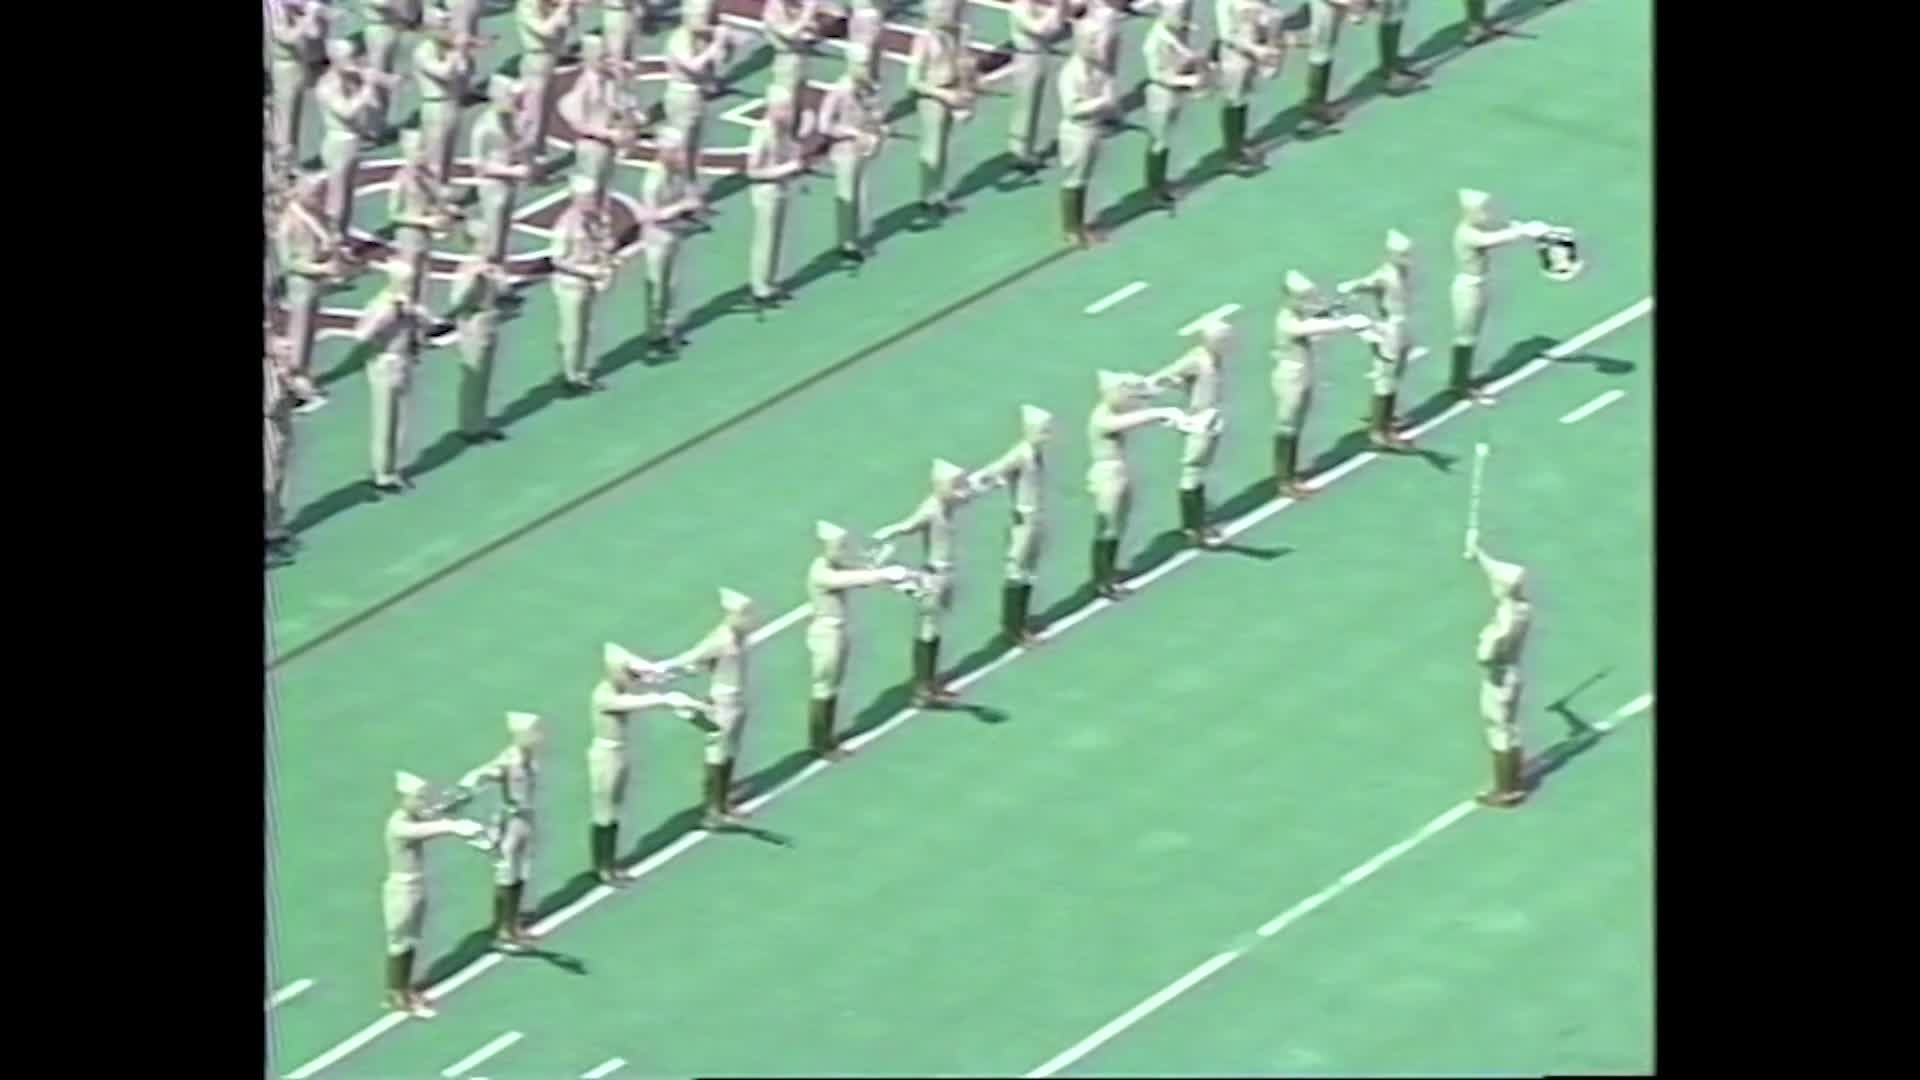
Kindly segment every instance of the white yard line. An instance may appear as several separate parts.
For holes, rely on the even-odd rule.
[[[1625,390],[1614,389],[1601,394],[1585,404],[1560,418],[1560,423],[1570,425],[1586,418],[1626,396]]]
[[[1651,311],[1654,302],[1647,297],[1554,348],[1497,383],[1502,390],[1551,367],[1553,361],[1573,354]],[[318,1073],[406,1021],[408,1015],[392,1011],[288,1076],[290,1080],[303,1080]],[[705,841],[714,834],[702,830],[689,832],[626,871],[625,876],[636,881]],[[545,936],[617,892],[603,884],[531,927],[534,933]],[[438,1001],[502,962],[501,954],[489,953],[425,992],[427,999]],[[828,762],[815,760],[783,783],[740,805],[743,812],[754,812],[831,767]],[[1237,536],[1296,503],[1291,499],[1277,499],[1249,513],[1221,530],[1228,537]],[[855,752],[899,727],[920,710],[909,708],[842,744]],[[1054,639],[1112,604],[1102,598],[1045,627],[1040,636]],[[1134,590],[1142,589],[1198,557],[1196,549],[1187,549],[1153,570],[1128,581]],[[1380,457],[1367,451],[1308,481],[1312,488],[1321,489]],[[805,618],[808,609],[804,605],[786,613],[754,633],[750,642],[757,646]],[[960,691],[1029,651],[1015,646],[995,660],[950,684]],[[1472,407],[1461,402],[1408,433],[1416,436],[1433,429]]]
[[[1149,285],[1144,281],[1134,281],[1085,307],[1082,312],[1089,316],[1098,315],[1146,289]]]
[[[1181,337],[1193,334],[1208,326],[1222,321],[1230,317],[1241,309],[1241,305],[1236,303],[1223,305],[1183,326],[1178,332]]]
[[[1052,1077],[1102,1046],[1247,953],[1255,946],[1251,944],[1221,952],[1024,1076],[1030,1079]],[[1480,804],[1468,799],[1447,809],[1409,836],[1349,870],[1325,888],[1299,902],[1258,928],[1258,938],[1271,938],[1415,848],[1471,814]],[[1634,699],[1596,727],[1605,732],[1651,706],[1654,697],[1650,692]]]
[[[310,978],[301,978],[275,992],[268,1001],[266,1008],[270,1010],[283,1004],[311,989],[316,981]]]
[[[582,1075],[581,1080],[597,1080],[610,1074],[626,1065],[625,1059],[615,1057],[590,1070]]]
[[[442,1071],[441,1076],[450,1080],[460,1076],[467,1071],[493,1057],[519,1041],[525,1036],[519,1031],[508,1031],[453,1065]]]

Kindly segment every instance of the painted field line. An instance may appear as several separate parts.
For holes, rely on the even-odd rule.
[[[1625,390],[1614,389],[1601,394],[1590,401],[1560,418],[1560,424],[1575,424],[1623,398],[1626,394]]]
[[[1144,281],[1134,281],[1085,307],[1083,313],[1090,316],[1097,315],[1117,305],[1147,288],[1149,284]]]
[[[598,1080],[625,1066],[626,1062],[621,1058],[615,1057],[590,1070],[582,1075],[581,1080]]]
[[[1223,305],[1183,326],[1177,333],[1181,336],[1187,336],[1195,333],[1207,326],[1221,321],[1230,317],[1241,309],[1241,305],[1236,303]]]
[[[1349,870],[1325,888],[1290,907],[1258,929],[1258,938],[1271,938],[1472,813],[1480,805],[1470,798],[1449,808],[1407,837]],[[1250,945],[1219,953],[1127,1011],[1087,1037],[1024,1075],[1030,1080],[1054,1076],[1102,1046],[1247,953],[1255,946]],[[1622,707],[1596,728],[1605,732],[1652,705],[1653,695],[1648,692]]]
[[[1499,382],[1503,389],[1551,367],[1554,360],[1574,354],[1608,334],[1647,314],[1652,308],[1652,298],[1645,298],[1554,348]],[[407,1020],[407,1014],[390,1012],[289,1076],[289,1080],[302,1080],[328,1067]],[[685,834],[625,872],[627,878],[637,880],[707,840],[712,834],[699,829]],[[533,932],[543,937],[617,892],[602,884],[533,926]],[[784,782],[741,804],[741,812],[753,813],[832,766],[816,759]],[[489,953],[425,992],[427,999],[437,1001],[501,963],[502,954]],[[1278,499],[1252,511],[1222,529],[1228,539],[1241,534],[1296,503],[1291,499]],[[1052,640],[1112,605],[1112,601],[1098,599],[1048,626],[1039,635]],[[909,708],[842,744],[850,751],[856,751],[898,728],[920,710]],[[1188,549],[1128,583],[1135,590],[1140,590],[1200,556],[1196,549]],[[1318,491],[1380,456],[1367,451],[1307,481]],[[1016,646],[993,661],[950,684],[954,690],[962,690],[1030,651]],[[805,618],[808,608],[803,604],[753,633],[749,644],[757,646]],[[1463,401],[1407,433],[1414,437],[1431,430],[1472,407]]]
[[[270,1010],[289,1001],[310,989],[316,982],[310,978],[301,978],[274,992],[268,1001],[266,1008]]]
[[[522,1032],[510,1031],[493,1040],[453,1065],[442,1071],[441,1076],[450,1080],[457,1077],[501,1052],[524,1038]]]

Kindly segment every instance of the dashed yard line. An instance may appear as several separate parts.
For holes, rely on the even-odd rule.
[[[1648,296],[1559,345],[1487,388],[1499,392],[1551,368],[1555,361],[1576,354],[1602,338],[1648,314],[1654,305]],[[305,1080],[349,1055],[408,1020],[405,1013],[390,1012],[288,1076],[290,1080]],[[642,878],[715,835],[699,829],[689,832],[624,872],[631,881]],[[544,937],[617,892],[602,884],[531,927],[534,933]],[[429,1001],[440,1000],[503,962],[501,954],[491,952],[424,992]],[[741,812],[753,813],[833,766],[816,759],[784,782],[741,804]],[[1221,529],[1226,538],[1236,537],[1297,503],[1295,499],[1280,498],[1248,513]],[[1097,599],[1044,628],[1041,639],[1053,640],[1113,605],[1109,600]],[[900,727],[920,710],[910,707],[842,744],[850,751],[858,751]],[[1307,481],[1316,492],[1353,473],[1381,456],[1367,451]],[[1137,592],[1201,556],[1191,547],[1128,583]],[[984,666],[952,682],[955,691],[963,690],[1030,651],[1016,646]],[[805,618],[808,608],[803,604],[756,631],[749,643],[757,646]],[[1414,437],[1434,429],[1474,407],[1463,401],[1409,432]]]
[[[510,1031],[496,1038],[453,1065],[442,1071],[440,1075],[448,1080],[459,1077],[473,1068],[495,1056],[519,1041],[524,1037],[523,1033],[516,1031]]]
[[[1242,305],[1235,303],[1223,305],[1183,326],[1178,332],[1181,337],[1191,335],[1211,325],[1224,321],[1240,310]]]
[[[274,992],[267,1002],[267,1009],[270,1010],[291,1001],[313,987],[315,980],[308,978],[301,978]]]
[[[1123,302],[1149,287],[1146,281],[1134,281],[1092,303],[1083,309],[1083,313],[1089,316],[1097,315]]]
[[[1613,389],[1603,393],[1581,406],[1561,417],[1559,422],[1564,425],[1574,424],[1592,415],[1623,398],[1626,394],[1625,390]]]
[[[1247,945],[1220,952],[1048,1061],[1024,1075],[1029,1080],[1054,1076],[1082,1059],[1243,956],[1255,946]],[[1257,938],[1269,939],[1472,813],[1480,804],[1468,799],[1447,809],[1407,837],[1344,873],[1330,885],[1287,909],[1258,929]],[[1632,700],[1594,727],[1607,732],[1653,705],[1653,695],[1647,692]]]
[[[598,1080],[625,1066],[626,1062],[621,1058],[615,1057],[582,1074],[581,1080]]]

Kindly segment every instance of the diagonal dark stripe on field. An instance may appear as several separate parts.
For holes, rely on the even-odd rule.
[[[1063,246],[1015,271],[923,317],[884,338],[811,375],[575,497],[322,632],[274,656],[267,669],[278,669],[505,547],[764,412],[947,317],[1054,263],[1075,249]]]
[[[276,656],[267,664],[267,670],[279,669],[501,549],[851,367],[1062,259],[1078,249],[1065,245],[902,328],[616,476],[528,522]],[[1470,52],[1463,45],[1464,25],[1455,23],[1438,32],[1410,54],[1431,72]],[[1494,14],[1502,29],[1516,28],[1569,0],[1514,0]],[[1373,99],[1380,89],[1371,74],[1341,100],[1349,112]],[[1107,210],[1111,228],[1119,228],[1140,215],[1132,200],[1123,200]],[[1189,191],[1218,179],[1222,174],[1196,167],[1197,178],[1187,184]],[[1269,129],[1288,119],[1291,108],[1269,122]],[[1288,139],[1284,136],[1263,146],[1268,150]]]

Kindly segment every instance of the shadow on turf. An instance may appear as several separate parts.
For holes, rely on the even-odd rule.
[[[1605,739],[1612,729],[1601,729],[1588,722],[1573,709],[1572,701],[1588,688],[1602,680],[1612,669],[1608,668],[1589,678],[1574,689],[1546,706],[1547,711],[1558,716],[1565,722],[1567,729],[1562,738],[1531,758],[1523,770],[1522,782],[1530,791],[1538,789],[1548,777],[1562,769]]]

